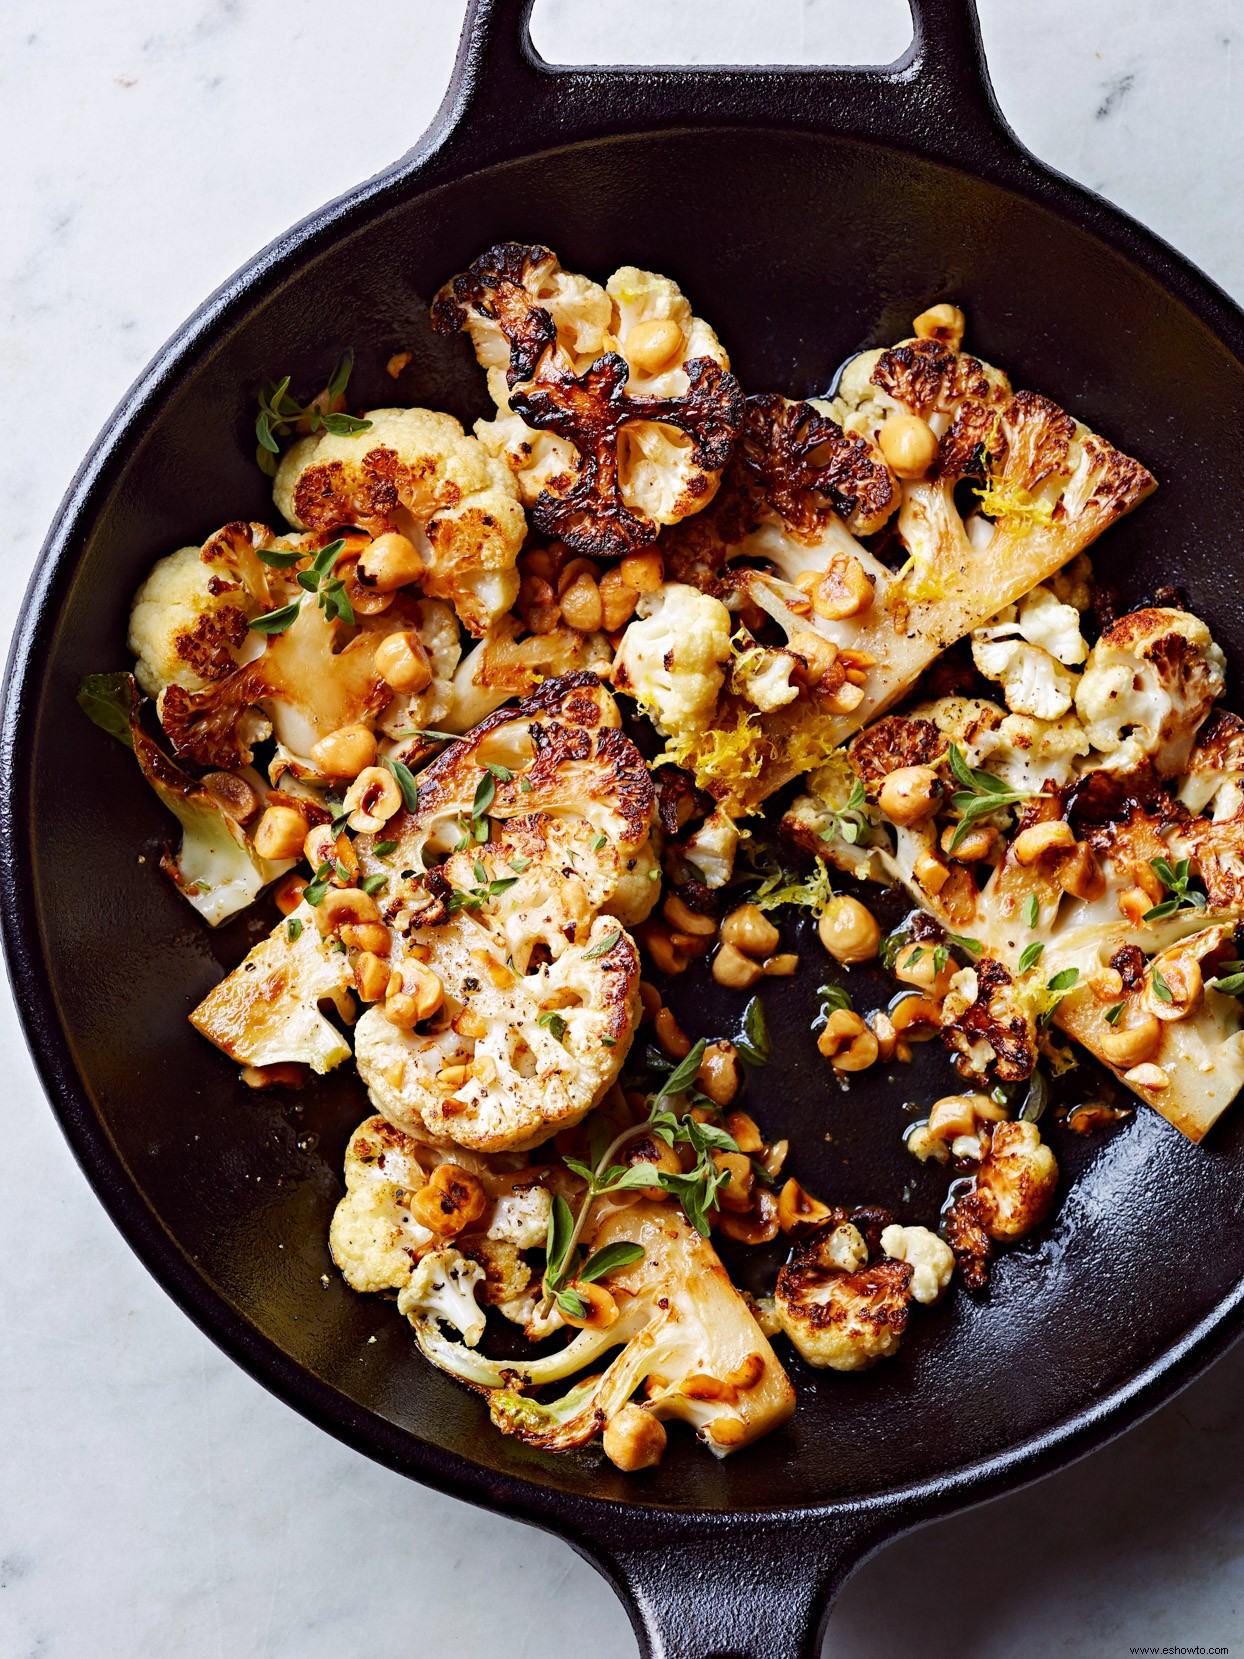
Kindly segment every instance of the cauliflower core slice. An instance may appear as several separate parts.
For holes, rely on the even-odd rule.
[[[515,561],[527,530],[510,472],[447,414],[417,409],[378,409],[369,413],[370,429],[344,437],[324,432],[297,441],[282,459],[273,489],[277,506],[290,523],[305,529],[326,530],[357,524],[375,535],[392,529],[407,535],[417,546],[427,569],[420,582],[426,596],[449,601],[470,633],[480,636],[515,603],[519,582]]]
[[[648,844],[653,804],[653,784],[640,754],[619,728],[616,703],[594,675],[586,673],[549,682],[517,709],[494,714],[420,773],[417,805],[387,822],[384,838],[398,845],[381,863],[366,837],[357,842],[365,872],[422,871],[431,859],[448,854],[438,868],[391,883],[385,917],[394,930],[394,971],[436,976],[445,999],[436,1015],[411,1031],[392,1024],[380,1005],[365,1013],[356,1031],[356,1060],[378,1110],[420,1138],[487,1151],[528,1147],[582,1118],[616,1079],[638,1021],[638,953],[619,923],[643,917],[654,902],[656,883],[643,879],[655,865]]]
[[[626,627],[613,668],[614,687],[636,699],[666,737],[702,732],[713,720],[731,653],[731,618],[724,604],[688,585],[667,583],[640,601],[638,618]]]
[[[491,1418],[502,1430],[544,1450],[565,1450],[594,1440],[642,1387],[646,1408],[656,1419],[688,1422],[713,1455],[724,1458],[781,1425],[794,1411],[795,1393],[775,1353],[708,1242],[692,1229],[676,1206],[643,1201],[617,1211],[607,1205],[584,1245],[594,1251],[623,1241],[640,1245],[644,1258],[609,1275],[607,1285],[619,1305],[619,1318],[605,1331],[585,1331],[562,1351],[532,1362],[495,1362],[445,1339],[431,1319],[415,1323],[423,1353],[438,1367],[488,1393]],[[550,1404],[539,1403],[525,1391],[572,1377],[589,1364],[599,1373]],[[598,1359],[613,1348],[622,1350],[602,1371]]]
[[[729,590],[733,560],[767,560],[780,579],[769,584],[790,605],[783,584],[804,584],[812,613],[780,618],[791,647],[813,666],[805,693],[762,712],[759,724],[778,757],[748,794],[761,799],[796,776],[814,738],[823,751],[843,742],[899,698],[948,645],[990,622],[1069,562],[1156,486],[1148,471],[1036,393],[1014,393],[1001,373],[934,340],[918,340],[862,356],[845,370],[837,399],[812,411],[823,422],[801,446],[790,439],[802,429],[790,414],[748,421],[737,462],[717,502],[671,549],[672,567],[693,570],[717,593]],[[1071,608],[1054,596],[1032,599],[991,671],[1006,673],[1017,714],[1050,721],[1068,713],[1074,693]],[[931,459],[923,475],[893,481],[873,445],[890,418],[924,422]],[[891,570],[857,539],[893,510],[890,486],[900,501],[891,525],[908,558],[902,569]],[[965,518],[960,510],[964,481],[976,481],[982,508]],[[822,640],[816,664],[793,636],[793,626]],[[754,601],[776,616],[753,577],[742,583]],[[821,455],[804,453],[820,431]],[[762,680],[766,702],[775,687]]]
[[[350,1056],[349,1045],[320,1009],[330,1003],[345,1021],[353,1017],[352,976],[347,956],[332,949],[330,940],[318,933],[314,911],[304,902],[244,959],[194,1010],[189,1018],[198,1031],[239,1064],[261,1067],[282,1063],[302,1063],[322,1075]],[[291,938],[291,924],[296,924],[297,938]]]
[[[433,323],[443,334],[465,329],[487,374],[498,417],[474,428],[481,443],[513,471],[537,528],[588,554],[621,555],[652,540],[658,526],[678,522],[712,499],[742,414],[742,395],[718,340],[670,279],[628,266],[616,272],[605,289],[562,270],[548,248],[507,243],[489,249],[441,290],[433,305]]]
[[[523,975],[509,966],[505,944],[469,912],[460,911],[442,927],[411,929],[402,948],[416,947],[444,988],[443,1016],[436,1031],[407,1031],[389,1022],[382,1005],[367,1010],[355,1028],[355,1061],[375,1105],[389,1120],[419,1138],[488,1152],[527,1148],[580,1121],[616,1079],[639,1022],[639,956],[633,944],[613,919],[599,916],[579,944],[567,944],[558,957]]]
[[[160,862],[183,896],[211,926],[217,926],[250,905],[264,887],[292,867],[292,860],[268,861],[259,855],[244,827],[222,808],[221,802],[201,783],[176,767],[142,731],[136,712],[131,716],[131,737],[136,758],[149,785],[182,826],[182,842],[175,857],[167,855]]]

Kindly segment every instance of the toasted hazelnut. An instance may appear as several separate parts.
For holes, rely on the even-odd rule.
[[[403,798],[396,779],[387,769],[369,765],[360,772],[345,794],[343,808],[349,815],[349,827],[358,833],[375,834],[402,808]]]
[[[266,860],[280,861],[299,858],[307,833],[307,820],[296,808],[283,805],[273,805],[265,809],[254,832],[253,841],[257,854]]]
[[[396,532],[386,532],[375,538],[363,552],[359,560],[360,575],[365,583],[380,592],[392,592],[403,586],[421,579],[425,571],[424,561],[413,543],[405,536]]]
[[[480,1218],[487,1204],[487,1193],[478,1177],[452,1163],[441,1163],[434,1168],[424,1186],[410,1197],[411,1212],[419,1223],[440,1237],[455,1236]]]
[[[637,593],[653,592],[660,588],[664,581],[664,563],[662,555],[653,547],[643,551],[627,555],[620,562],[618,568],[623,581]]]
[[[1204,992],[1203,979],[1199,963],[1193,956],[1174,955],[1152,962],[1146,993],[1146,1009],[1161,1021],[1179,1021],[1192,1015],[1202,1002]],[[1159,977],[1167,995],[1159,994]]]
[[[942,301],[921,313],[913,320],[913,333],[919,338],[936,340],[957,352],[961,349],[966,323],[965,315],[959,307]]]
[[[817,1048],[839,1072],[853,1072],[863,1070],[875,1063],[879,1053],[879,1045],[875,1035],[858,1014],[846,1009],[837,1009],[830,1013],[817,1041]]]
[[[849,895],[838,895],[830,899],[818,922],[818,935],[828,953],[843,964],[854,965],[873,959],[878,953],[881,937],[879,925],[865,905]]]
[[[690,1040],[683,1031],[671,1010],[663,1005],[654,1016],[654,1026],[658,1044],[665,1053],[674,1059],[682,1059],[691,1051],[692,1045]]]
[[[585,1311],[582,1316],[571,1313],[562,1305],[559,1309],[566,1324],[576,1329],[609,1330],[617,1320],[619,1313],[617,1304],[611,1293],[599,1283],[572,1280],[570,1288],[584,1306]]]
[[[988,857],[993,850],[998,838],[996,830],[986,824],[977,823],[968,828],[955,845],[955,840],[961,826],[954,824],[947,825],[942,833],[940,842],[942,851],[959,864],[964,865],[978,862]]]
[[[667,1433],[662,1423],[648,1410],[634,1403],[626,1403],[607,1421],[602,1438],[602,1446],[606,1455],[619,1469],[629,1473],[656,1466],[661,1460],[667,1444]]]
[[[1106,881],[1099,862],[1091,847],[1085,842],[1077,842],[1074,852],[1059,864],[1055,877],[1060,887],[1073,897],[1088,902],[1101,898],[1106,890]]]
[[[363,950],[354,962],[355,985],[362,1000],[369,1003],[381,1001],[385,995],[390,975],[388,963],[380,956]]]
[[[1017,863],[1026,867],[1034,865],[1042,859],[1067,854],[1075,849],[1076,843],[1073,830],[1065,820],[1055,819],[1033,824],[1022,830],[1015,838],[1012,844],[1012,850]]]
[[[281,914],[288,916],[303,902],[303,894],[308,883],[305,877],[291,872],[279,882],[274,891],[274,896],[277,907]]]
[[[734,1139],[741,1152],[750,1156],[758,1153],[762,1150],[764,1143],[759,1129],[753,1118],[741,1111],[729,1113],[725,1120],[725,1127]]]
[[[930,942],[913,941],[900,949],[895,955],[893,973],[901,983],[913,985],[939,999],[945,997],[949,990],[951,982],[958,970],[957,965],[947,952],[939,958],[939,948]]]
[[[427,653],[415,630],[404,630],[387,635],[376,648],[373,661],[377,672],[394,691],[406,693],[418,693],[424,691],[431,682],[432,672]]]
[[[812,606],[817,615],[829,620],[843,619],[862,613],[872,605],[874,598],[874,588],[858,558],[851,554],[839,552],[833,555],[826,570],[817,580],[811,592]]]
[[[826,1220],[831,1214],[830,1208],[807,1193],[798,1181],[791,1177],[784,1185],[778,1199],[778,1220],[781,1231],[788,1234],[806,1231]]]
[[[600,590],[595,580],[585,573],[576,578],[560,597],[561,614],[567,625],[579,632],[593,632],[600,629],[603,618],[603,608]]]
[[[1161,1041],[1161,1023],[1151,1012],[1140,1012],[1138,1018],[1129,1019],[1126,1012],[1118,1025],[1103,1031],[1099,1039],[1101,1055],[1112,1065],[1125,1070],[1148,1060],[1159,1048]]]
[[[1169,1077],[1165,1070],[1156,1064],[1144,1063],[1132,1068],[1124,1074],[1124,1080],[1135,1086],[1154,1091],[1161,1091],[1169,1087]]]
[[[376,756],[376,740],[371,730],[362,724],[353,724],[335,730],[314,744],[311,751],[311,758],[320,773],[329,778],[355,778],[364,768],[372,767]]]
[[[724,1209],[740,1213],[751,1208],[751,1196],[755,1179],[749,1158],[740,1153],[713,1152],[712,1159],[714,1166],[728,1178],[718,1190],[717,1202]]]
[[[914,862],[913,872],[922,889],[933,897],[939,894],[950,878],[950,869],[936,854],[926,850],[918,854]]]
[[[797,953],[780,953],[765,959],[762,965],[764,974],[771,977],[791,977],[797,972],[800,960]]]
[[[717,924],[714,918],[692,910],[674,891],[666,896],[661,912],[672,929],[687,934],[710,937],[717,932]]]
[[[654,374],[673,362],[684,347],[685,337],[679,324],[673,318],[653,318],[633,324],[623,342],[623,352],[628,362],[642,374]]]
[[[734,1045],[726,1041],[720,1041],[706,1046],[697,1077],[698,1086],[720,1108],[730,1104],[740,1088],[740,1075],[738,1055]]]
[[[373,897],[359,888],[344,888],[330,887],[324,894],[316,910],[316,924],[322,935],[336,931],[346,924],[380,922],[380,911]]]
[[[942,787],[936,771],[929,766],[917,765],[897,769],[887,775],[879,791],[878,804],[882,812],[896,825],[908,827],[924,821],[935,812],[942,798]]]
[[[772,954],[780,941],[780,933],[756,904],[749,903],[736,908],[722,923],[720,935],[723,947],[729,946],[749,956],[764,958]]]
[[[917,415],[905,412],[898,412],[889,415],[880,428],[877,441],[883,455],[892,472],[901,479],[919,479],[927,473],[938,452],[938,439],[927,422]]]
[[[254,788],[243,778],[227,771],[214,771],[206,774],[202,780],[202,786],[227,816],[242,825],[250,820],[259,809],[259,798]]]
[[[752,988],[763,975],[763,969],[760,964],[737,949],[734,945],[726,943],[719,948],[712,962],[712,973],[715,980],[726,987],[740,990]]]

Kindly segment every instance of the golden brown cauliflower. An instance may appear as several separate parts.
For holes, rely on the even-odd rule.
[[[390,408],[370,411],[369,429],[344,436],[323,432],[298,440],[281,460],[274,487],[275,504],[291,524],[308,530],[333,530],[344,525],[358,525],[375,535],[397,530],[412,539],[427,569],[419,582],[426,596],[451,602],[467,630],[479,637],[514,604],[520,582],[514,563],[527,531],[524,516],[510,471],[464,431],[451,415],[428,410]]]
[[[796,1242],[789,1259],[779,1273],[775,1295],[777,1312],[783,1330],[809,1365],[843,1371],[864,1369],[897,1352],[907,1322],[914,1268],[908,1261],[886,1257],[870,1264],[868,1243],[853,1220],[834,1218]]]
[[[987,1283],[993,1242],[1013,1242],[1043,1222],[1052,1207],[1058,1178],[1058,1165],[1051,1150],[1042,1142],[1036,1123],[1004,1120],[994,1125],[971,1191],[951,1204],[946,1217],[947,1238],[967,1288],[979,1290]]]

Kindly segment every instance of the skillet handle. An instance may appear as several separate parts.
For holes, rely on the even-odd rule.
[[[598,1548],[576,1545],[607,1577],[624,1602],[637,1635],[643,1659],[820,1659],[824,1629],[835,1598],[849,1574],[890,1535],[891,1529],[874,1518],[864,1521],[849,1516],[784,1522],[723,1515],[722,1526],[672,1541],[668,1536],[645,1547]]]
[[[534,0],[470,0],[451,86],[422,154],[433,148],[481,165],[563,143],[630,132],[691,125],[741,125],[832,132],[885,141],[980,170],[990,150],[1014,153],[1017,146],[994,99],[983,50],[975,0],[908,0],[914,24],[911,46],[895,63],[884,66],[647,67],[553,66],[539,56],[531,40],[529,22]]]

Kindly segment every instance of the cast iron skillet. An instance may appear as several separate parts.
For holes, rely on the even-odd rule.
[[[1241,1113],[1196,1150],[1144,1109],[1112,1138],[1085,1143],[1052,1131],[1069,1182],[1055,1222],[1000,1264],[990,1297],[917,1319],[899,1359],[862,1378],[793,1370],[801,1401],[790,1428],[722,1465],[679,1436],[659,1472],[631,1480],[593,1459],[546,1458],[492,1432],[477,1400],[423,1364],[392,1308],[345,1291],[324,1247],[345,1138],[365,1106],[350,1078],[283,1100],[252,1096],[186,1024],[185,1013],[247,946],[256,922],[210,936],[152,867],[167,824],[125,752],[85,725],[72,700],[81,673],[121,665],[128,595],[155,557],[234,518],[271,512],[249,429],[257,380],[287,370],[311,387],[347,343],[359,353],[352,395],[363,408],[394,398],[382,366],[393,351],[413,351],[398,400],[480,414],[480,380],[465,343],[432,337],[425,304],[441,281],[498,238],[549,241],[568,267],[603,275],[623,261],[671,272],[727,341],[746,387],[816,392],[850,351],[906,333],[914,312],[942,297],[970,307],[972,347],[1076,411],[1155,469],[1162,489],[1102,545],[1100,565],[1132,602],[1179,580],[1237,663],[1244,658],[1244,594],[1235,546],[1244,318],[1222,293],[1141,227],[1029,158],[1007,130],[990,92],[971,0],[913,0],[916,39],[903,60],[886,69],[551,70],[533,54],[525,0],[474,0],[448,97],[431,132],[407,159],[292,230],[215,295],[165,348],[122,404],[74,482],[34,577],[9,664],[0,759],[3,913],[9,968],[41,1075],[72,1145],[116,1223],[170,1294],[248,1371],[343,1441],[423,1481],[560,1533],[599,1567],[623,1596],[645,1651],[669,1659],[812,1654],[832,1596],[851,1567],[897,1532],[1036,1476],[1098,1444],[1181,1387],[1236,1335],[1242,1306]],[[930,1221],[940,1195],[898,1147],[902,1100],[944,1085],[930,1048],[915,1071],[858,1078],[847,1098],[829,1086],[807,1033],[816,976],[769,995],[776,1060],[750,1084],[750,1104],[772,1133],[789,1133],[807,1182],[833,1202],[877,1201]],[[739,1000],[689,978],[676,986],[677,1004],[694,1030],[729,1028]]]

